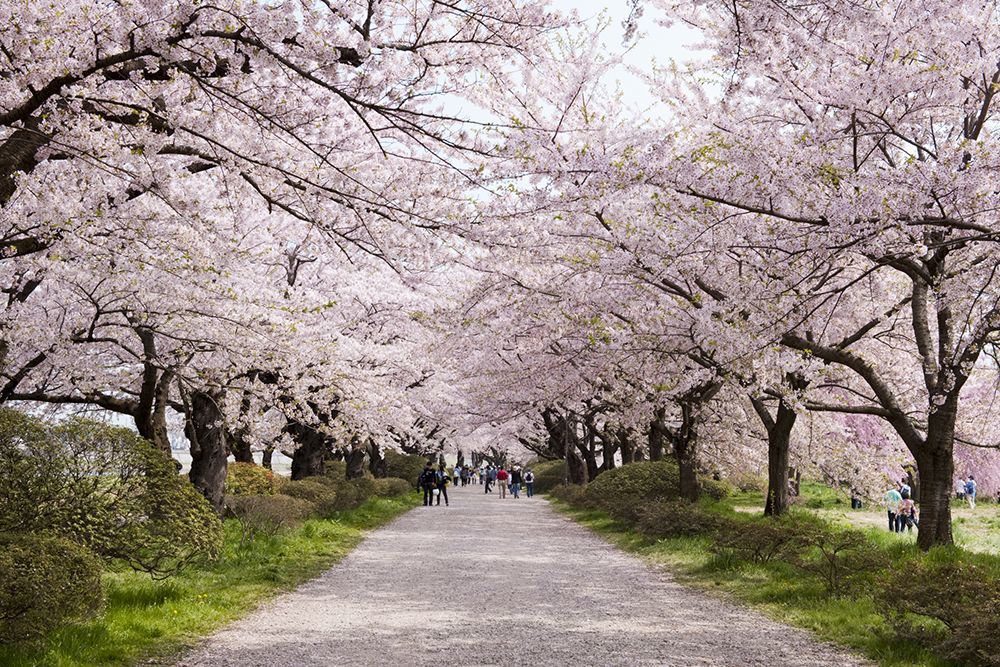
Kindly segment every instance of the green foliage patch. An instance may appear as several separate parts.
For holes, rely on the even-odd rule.
[[[0,533],[0,644],[30,642],[63,625],[84,620],[97,614],[102,607],[101,566],[100,560],[84,547],[66,539],[52,536]]]

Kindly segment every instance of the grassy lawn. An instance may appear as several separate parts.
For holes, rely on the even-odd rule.
[[[889,542],[915,543],[917,531],[896,535],[888,531],[886,513],[882,507],[866,503],[862,510],[851,510],[848,493],[814,482],[804,481],[801,486],[801,499],[798,505],[832,522],[857,528],[881,531]],[[954,537],[957,545],[969,551],[1000,555],[1000,504],[980,501],[975,510],[971,510],[965,502],[953,500],[952,507]],[[733,497],[734,509],[746,512],[760,512],[764,505],[763,494],[758,492],[742,492]]]
[[[34,649],[0,647],[0,664],[11,667],[43,665],[57,667],[111,665],[127,665],[172,656],[228,622],[247,614],[263,601],[320,574],[351,551],[371,529],[382,525],[420,503],[416,493],[399,498],[373,498],[357,509],[343,512],[334,520],[311,519],[292,531],[273,537],[260,537],[247,548],[239,548],[239,529],[233,521],[226,521],[224,551],[217,562],[189,568],[164,581],[152,581],[149,576],[129,571],[109,572],[106,576],[107,607],[105,613],[93,622],[59,630]]]
[[[643,536],[616,522],[601,511],[575,509],[561,502],[552,500],[555,506],[612,543],[667,569],[680,581],[756,608],[774,619],[811,630],[820,638],[845,646],[885,666],[958,667],[953,663],[942,660],[917,645],[895,639],[882,616],[877,613],[874,600],[866,596],[836,598],[828,595],[819,581],[786,563],[774,562],[763,565],[746,563],[734,565],[722,562],[711,552],[709,539],[702,537],[655,539]],[[879,532],[873,529],[870,536],[882,547],[901,558],[913,549],[887,531]],[[736,498],[741,508],[750,506],[747,497]]]

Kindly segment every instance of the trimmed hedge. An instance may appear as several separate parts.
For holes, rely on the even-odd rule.
[[[240,496],[227,496],[225,503],[227,513],[239,522],[241,529],[241,545],[245,545],[254,540],[259,536],[273,536],[282,531],[298,525],[315,513],[315,506],[306,500],[281,494],[274,495]]]
[[[415,486],[418,478],[422,472],[427,459],[426,457],[414,455],[410,455],[386,448],[384,453],[385,459],[385,464],[386,478],[399,478],[407,481],[411,486]]]
[[[537,493],[547,493],[557,486],[562,485],[564,481],[565,469],[565,462],[561,460],[543,462],[533,466],[529,466],[535,475],[534,490]]]
[[[14,410],[0,408],[0,488],[5,493],[0,508],[0,532],[51,533],[79,543],[103,558],[123,560],[135,568],[159,576],[166,576],[198,557],[214,558],[221,548],[222,524],[208,503],[185,479],[177,475],[173,461],[131,430],[77,417],[58,424],[49,424]]]
[[[380,497],[389,498],[407,494],[414,490],[414,484],[405,479],[388,477],[374,480],[374,494]]]
[[[226,493],[230,495],[270,495],[275,492],[276,480],[272,471],[252,463],[236,462],[228,465],[226,484]]]
[[[637,512],[639,507],[649,501],[678,499],[679,495],[679,472],[676,463],[672,461],[644,461],[630,464],[604,472],[586,486],[585,497],[587,505],[605,510],[618,520],[633,522],[638,518]]]
[[[281,494],[309,502],[313,507],[312,513],[322,518],[327,518],[337,511],[337,505],[338,489],[328,484],[320,482],[317,478],[308,478],[295,481],[288,480],[281,484],[280,489]]]
[[[80,545],[59,537],[23,534],[0,534],[0,643],[27,642],[42,636],[64,624],[84,620],[97,614],[104,605],[101,584],[101,564],[97,557]]]

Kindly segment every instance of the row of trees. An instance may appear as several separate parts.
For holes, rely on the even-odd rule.
[[[52,14],[31,3],[0,3],[0,248],[5,307],[0,324],[0,403],[19,401],[111,411],[132,419],[138,432],[166,452],[171,420],[180,418],[192,452],[191,481],[219,508],[228,455],[249,463],[255,450],[292,452],[294,477],[321,473],[325,455],[338,448],[354,470],[389,446],[419,451],[461,438],[470,450],[488,453],[503,438],[549,457],[566,457],[577,482],[638,458],[676,457],[684,496],[696,497],[698,468],[734,473],[759,464],[769,470],[768,514],[785,511],[789,461],[861,489],[912,464],[922,488],[921,547],[951,542],[949,498],[957,459],[1000,482],[994,427],[999,309],[993,98],[1000,83],[997,3],[761,3],[653,0],[633,4],[628,36],[654,20],[692,25],[704,40],[696,60],[645,72],[660,105],[651,111],[629,109],[611,80],[617,59],[591,27],[554,15],[542,3],[448,0],[419,2],[131,3],[79,0]]]
[[[922,517],[918,542],[923,548],[952,542],[949,500],[957,474],[975,472],[992,489],[998,474],[996,343],[1000,334],[1000,282],[995,95],[1000,88],[1000,10],[997,3],[766,3],[663,0],[647,8],[665,22],[682,21],[700,31],[704,58],[648,73],[663,112],[652,119],[624,110],[614,90],[601,85],[602,53],[586,41],[570,46],[573,68],[547,73],[561,83],[546,104],[524,111],[539,129],[516,138],[506,179],[518,193],[493,201],[494,226],[482,235],[501,252],[465,308],[466,328],[479,338],[479,364],[470,381],[499,414],[535,416],[550,456],[567,451],[574,480],[599,474],[600,442],[606,468],[616,447],[627,462],[642,443],[654,458],[666,446],[680,464],[682,493],[697,496],[695,470],[719,465],[740,471],[766,450],[768,514],[786,510],[789,457],[821,469],[831,481],[876,487],[911,465],[919,482]]]

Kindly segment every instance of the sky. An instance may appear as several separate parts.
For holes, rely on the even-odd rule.
[[[575,10],[581,19],[595,25],[605,16],[609,21],[604,41],[609,51],[617,53],[625,52],[622,65],[615,70],[615,77],[618,81],[624,94],[625,102],[641,110],[656,106],[656,102],[640,73],[651,71],[655,62],[661,65],[674,61],[681,63],[692,59],[697,53],[692,46],[698,39],[696,30],[683,25],[663,26],[657,20],[663,16],[645,3],[644,13],[639,18],[637,35],[628,45],[624,44],[624,23],[630,12],[629,3],[625,0],[618,0],[609,2],[589,0],[578,1],[568,0],[551,0],[552,7],[559,11],[568,13]]]

